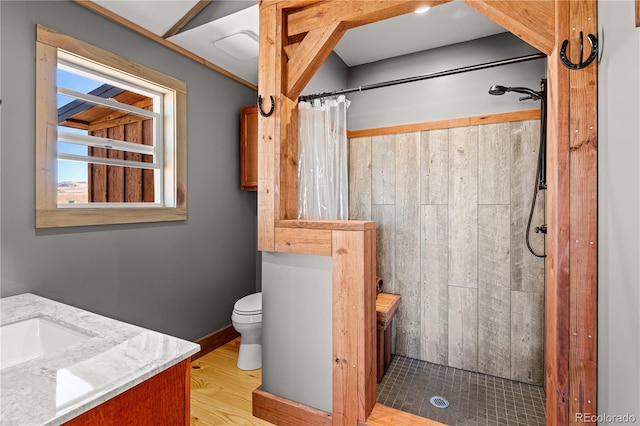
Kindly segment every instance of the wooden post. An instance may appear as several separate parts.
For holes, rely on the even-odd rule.
[[[569,424],[580,424],[579,415],[597,413],[596,406],[597,302],[597,102],[592,101],[597,99],[597,59],[583,69],[569,71],[570,108],[569,113],[569,166],[570,206],[569,210],[570,232],[569,288],[570,296],[569,319],[569,403]],[[590,44],[586,39],[589,34],[598,35],[597,22],[597,4],[595,0],[570,0],[569,5],[569,31],[568,38],[571,49],[569,53],[571,62],[580,63],[580,44],[585,43],[584,60],[591,53]]]
[[[568,373],[569,369],[568,356],[569,348],[568,344],[569,266],[569,186],[568,182],[569,174],[568,125],[569,92],[565,89],[569,83],[569,70],[562,65],[559,56],[559,45],[557,39],[567,30],[568,21],[559,17],[566,16],[565,3],[556,1],[556,40],[554,49],[548,60],[547,113],[547,156],[548,164],[547,171],[546,212],[549,231],[547,235],[546,283],[546,383],[547,425],[566,425],[568,421],[568,408],[569,388]]]
[[[356,425],[358,421],[359,385],[358,381],[362,362],[358,345],[359,324],[364,324],[365,320],[365,261],[364,252],[365,242],[364,233],[349,231],[333,231],[332,241],[333,245],[333,364],[333,425]]]

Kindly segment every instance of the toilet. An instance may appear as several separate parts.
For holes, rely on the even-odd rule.
[[[240,333],[241,337],[238,361],[238,368],[242,370],[252,370],[261,368],[262,351],[261,346],[262,322],[262,293],[258,292],[244,297],[240,299],[235,303],[232,315],[232,323],[235,330]]]

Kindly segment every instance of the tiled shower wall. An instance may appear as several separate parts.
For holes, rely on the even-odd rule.
[[[350,139],[349,152],[350,219],[375,220],[377,227],[377,273],[384,281],[384,291],[401,294],[402,300],[396,320],[395,353],[412,358],[538,385],[544,382],[544,260],[531,255],[526,248],[524,239],[534,185],[539,144],[539,119]],[[540,193],[532,228],[544,224],[544,193]],[[543,252],[543,234],[534,234],[531,245],[538,253]]]

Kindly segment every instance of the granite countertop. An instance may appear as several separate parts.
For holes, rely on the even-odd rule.
[[[0,313],[2,325],[37,317],[41,317],[73,329],[89,336],[85,341],[1,370],[0,380],[1,424],[7,426],[48,425],[59,425],[81,414],[191,356],[200,349],[197,344],[102,316],[28,293],[0,299]]]

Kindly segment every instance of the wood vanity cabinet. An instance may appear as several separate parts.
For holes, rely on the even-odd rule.
[[[189,358],[163,371],[67,422],[62,426],[186,426],[190,424],[190,358]]]
[[[240,181],[241,190],[253,191],[257,191],[258,181],[258,110],[256,105],[242,107],[240,121],[241,126],[240,139]]]

